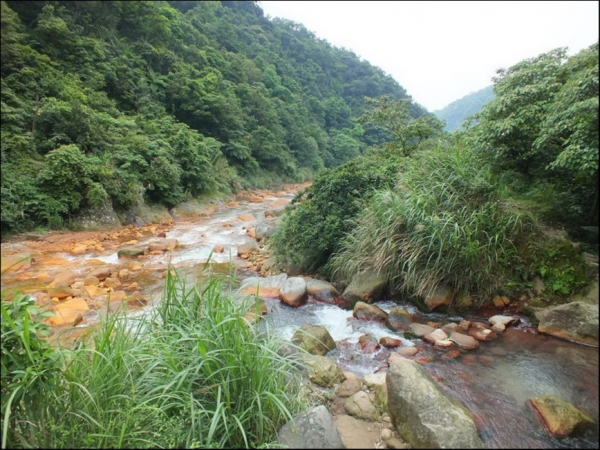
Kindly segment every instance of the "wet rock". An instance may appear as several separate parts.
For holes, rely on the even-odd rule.
[[[433,345],[438,348],[446,349],[450,348],[454,346],[454,343],[448,339],[444,339],[442,340],[436,340]]]
[[[378,415],[377,411],[368,394],[363,391],[359,391],[347,399],[344,406],[348,414],[357,418],[372,421],[376,420]]]
[[[360,320],[380,322],[385,322],[388,314],[380,308],[374,305],[369,304],[361,301],[357,301],[355,305],[353,311],[353,317],[354,317]]]
[[[547,310],[541,319],[538,328],[540,332],[564,339],[583,344],[592,345],[597,347],[599,344],[599,308],[598,303],[594,305],[579,301],[569,303],[551,308]]]
[[[499,323],[505,326],[506,327],[518,323],[520,319],[518,317],[503,315],[497,315],[490,317],[488,320],[491,325],[495,325]]]
[[[95,277],[98,281],[99,282],[93,284],[97,284],[101,281],[104,281],[106,278],[110,276],[110,268],[108,267],[102,267],[92,271],[87,275],[90,277]]]
[[[314,297],[318,301],[323,302],[329,304],[334,304],[339,296],[337,289],[332,285],[326,281],[317,279],[310,278],[306,280],[306,286],[308,294]]]
[[[432,327],[424,324],[416,323],[412,323],[409,327],[410,332],[416,336],[420,338],[421,338],[428,334],[433,332],[435,329]]]
[[[373,271],[368,271],[353,278],[351,282],[347,287],[341,297],[342,301],[342,306],[351,310],[358,301],[362,301],[366,303],[371,303],[379,298],[386,284],[386,278]]]
[[[571,434],[576,430],[594,425],[594,420],[587,414],[575,406],[553,395],[547,395],[536,397],[528,400],[528,404],[533,408],[544,425],[548,433],[556,437],[565,437]]]
[[[495,356],[505,356],[509,353],[506,350],[500,347],[493,347],[489,348],[490,353]]]
[[[496,308],[504,308],[505,304],[501,297],[499,296],[494,296],[492,300],[492,302]]]
[[[135,247],[125,247],[118,250],[117,254],[119,258],[130,257],[135,257],[139,256],[144,255],[145,251],[143,248]]]
[[[494,364],[494,358],[489,356],[483,355],[478,355],[478,359],[482,365],[486,366],[487,367],[492,367]]]
[[[89,307],[83,298],[74,298],[55,305],[52,309],[55,315],[47,318],[46,320],[50,325],[57,326],[69,324],[76,325],[82,321],[81,313],[89,310]]]
[[[442,389],[421,366],[407,359],[403,359],[391,365],[387,375],[386,381],[388,392],[388,406],[391,418],[400,436],[404,439],[414,448],[483,448],[484,446],[478,435],[473,419],[469,411],[453,397]]]
[[[456,332],[451,332],[449,339],[453,342],[459,347],[467,350],[471,350],[475,349],[479,347],[479,343],[474,337],[470,336],[460,333]]]
[[[411,357],[417,354],[420,350],[418,347],[414,346],[409,346],[405,347],[401,347],[394,352],[404,357]]]
[[[449,322],[451,323],[444,324],[441,328],[441,330],[445,332],[447,334],[449,334],[454,331],[457,331],[458,328],[460,328],[459,325],[453,322]]]
[[[53,288],[60,284],[64,286],[69,286],[75,282],[76,278],[76,274],[69,270],[65,270],[58,273],[55,277],[51,283],[49,283],[48,287]]]
[[[112,291],[114,292],[109,292],[108,295],[109,301],[113,302],[120,301],[124,300],[127,296],[125,292],[123,291]]]
[[[454,297],[454,291],[452,287],[448,285],[440,285],[427,294],[424,301],[425,305],[431,310],[433,310],[441,306],[447,306],[451,305]]]
[[[249,214],[245,214],[238,216],[238,219],[246,222],[255,221],[256,219],[253,215]]]
[[[400,330],[406,329],[414,320],[410,313],[404,308],[393,307],[387,317],[385,323],[387,327],[395,331]]]
[[[27,252],[24,252],[6,256],[1,258],[1,273],[10,272],[16,272],[20,270],[26,270],[30,268],[32,263],[32,254]]]
[[[361,385],[360,381],[356,379],[351,380],[347,379],[339,385],[335,390],[335,394],[340,397],[349,397],[361,390]]]
[[[459,326],[462,330],[466,331],[470,328],[471,322],[471,321],[466,320],[462,320],[459,322]]]
[[[171,251],[178,245],[178,241],[175,239],[168,239],[163,239],[157,240],[148,244],[148,251],[160,251],[162,252]]]
[[[302,348],[311,354],[324,356],[327,352],[336,348],[335,342],[326,328],[322,326],[310,324],[305,324],[295,332],[292,338],[292,343]]]
[[[59,299],[66,298],[73,295],[73,290],[66,285],[67,284],[60,282],[62,283],[58,283],[55,287],[51,288],[48,289],[48,294],[51,298],[55,297]]]
[[[295,417],[289,422],[282,427],[278,433],[278,442],[288,448],[309,449],[334,449],[343,448],[343,444],[339,433],[332,416],[323,405],[319,405]]]
[[[131,272],[127,269],[120,269],[118,273],[118,278],[122,280],[126,279],[127,278],[131,275]]]
[[[107,287],[113,287],[113,288],[121,286],[121,283],[119,279],[118,278],[108,277],[104,280],[104,286]]]
[[[262,298],[278,298],[280,293],[280,288],[282,284],[287,278],[287,274],[284,273],[276,275],[262,278],[263,277],[253,277],[243,280],[241,285],[237,292],[238,295],[257,295]]]
[[[498,334],[504,332],[506,328],[507,327],[503,324],[501,323],[497,323],[493,325],[491,329],[492,331]]]
[[[370,335],[366,334],[359,337],[358,343],[363,353],[372,353],[381,347],[380,346],[376,339]]]
[[[257,242],[253,239],[248,238],[245,243],[243,243],[237,247],[237,255],[239,256],[248,255],[252,253],[259,252],[260,249]]]
[[[477,323],[473,323],[471,327],[469,328],[468,332],[469,336],[471,336],[476,339],[480,341],[488,341],[493,340],[497,338],[497,334],[483,325]]]
[[[289,277],[281,284],[279,298],[288,305],[294,307],[299,307],[306,303],[307,297],[306,283],[304,279],[300,277]]]
[[[436,329],[430,333],[426,334],[428,335],[423,336],[423,340],[428,343],[432,345],[433,345],[438,341],[442,341],[447,339],[448,337],[445,332],[440,329]]]
[[[97,296],[106,294],[107,290],[94,285],[88,285],[84,287],[86,291],[90,297],[95,297]]]
[[[319,386],[326,387],[331,387],[336,384],[343,382],[345,377],[341,369],[337,366],[333,360],[324,356],[303,354],[301,357],[302,359],[303,365],[307,370],[310,381]]]
[[[381,345],[387,348],[394,348],[398,347],[402,345],[402,341],[399,339],[394,338],[387,336],[380,338],[379,343]]]

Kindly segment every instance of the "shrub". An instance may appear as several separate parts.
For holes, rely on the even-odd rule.
[[[374,269],[384,274],[392,285],[411,294],[421,295],[442,283],[449,283],[457,291],[468,291],[475,300],[482,300],[488,295],[502,288],[505,267],[515,260],[517,254],[511,241],[529,221],[528,216],[513,212],[497,201],[489,170],[475,151],[458,145],[450,151],[438,149],[421,153],[409,162],[398,183],[394,188],[379,191],[370,199],[356,221],[355,229],[344,239],[339,252],[331,259],[331,266],[337,277],[346,278],[368,269]]]

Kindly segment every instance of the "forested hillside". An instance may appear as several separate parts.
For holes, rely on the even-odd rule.
[[[437,118],[446,122],[444,130],[448,132],[452,132],[459,129],[467,118],[479,112],[483,107],[487,103],[494,98],[493,84],[485,88],[467,95],[451,103],[444,108],[439,110],[433,111],[433,113]]]
[[[392,135],[380,127],[351,120],[365,111],[365,97],[387,96],[393,100],[407,99],[413,119],[428,114],[389,76],[347,50],[332,47],[299,24],[290,21],[266,18],[256,2],[2,1],[2,141],[2,236],[39,226],[55,228],[65,226],[85,208],[110,204],[122,214],[144,201],[172,207],[185,199],[216,191],[233,191],[248,186],[263,186],[272,181],[308,179],[325,167],[334,167],[362,153],[367,146],[391,141]]]

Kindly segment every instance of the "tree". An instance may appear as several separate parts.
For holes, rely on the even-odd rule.
[[[444,124],[431,114],[415,118],[411,110],[411,101],[407,99],[393,100],[386,95],[377,99],[366,98],[366,103],[373,107],[359,118],[359,122],[373,124],[382,128],[391,135],[391,139],[384,146],[391,151],[399,151],[404,156],[409,156],[416,150],[423,141],[441,132]]]

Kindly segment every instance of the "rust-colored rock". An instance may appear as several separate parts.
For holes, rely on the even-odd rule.
[[[379,349],[380,346],[376,339],[370,335],[366,334],[361,336],[360,337],[358,343],[363,353],[372,353]]]
[[[385,336],[381,338],[380,337],[379,344],[387,348],[396,348],[402,345],[402,341],[399,339],[394,338],[387,336]]]

